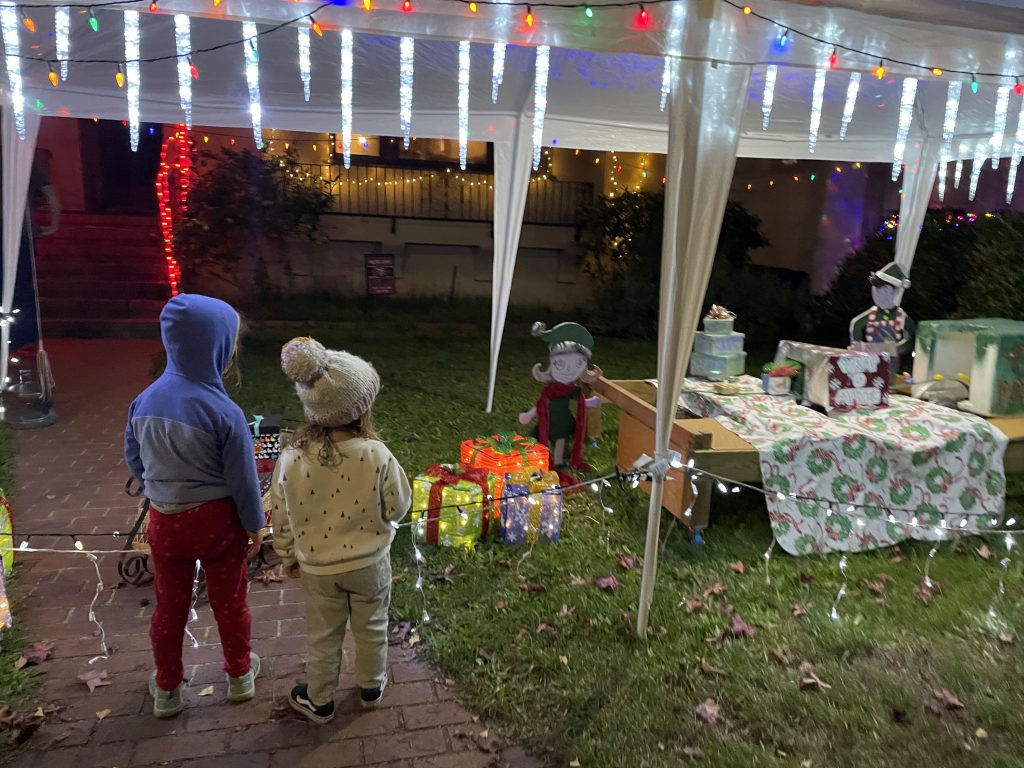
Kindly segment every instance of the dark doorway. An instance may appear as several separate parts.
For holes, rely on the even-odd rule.
[[[162,126],[145,124],[140,127],[140,138],[138,152],[131,152],[128,127],[119,121],[79,121],[83,164],[86,182],[86,201],[89,212],[101,213],[147,214],[158,211],[154,185],[159,166],[159,157],[162,138]]]

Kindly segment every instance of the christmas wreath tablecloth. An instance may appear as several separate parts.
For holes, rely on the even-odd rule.
[[[982,418],[904,396],[892,394],[889,408],[827,416],[788,399],[764,395],[759,381],[750,376],[738,378],[739,394],[716,394],[713,383],[686,379],[679,404],[697,416],[714,418],[757,448],[772,528],[781,548],[792,554],[864,550],[891,545],[909,537],[933,541],[947,535],[942,526],[956,533],[964,520],[968,529],[990,528],[1001,522],[1005,499],[1003,457],[1009,439]]]

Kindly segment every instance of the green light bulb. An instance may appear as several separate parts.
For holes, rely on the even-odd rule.
[[[93,32],[98,32],[99,27],[98,20],[90,9],[88,23]]]
[[[978,93],[979,85],[975,77],[972,74],[972,80],[970,86],[972,93]]]
[[[584,12],[587,18],[593,18],[594,14],[593,10],[591,7],[587,6]]]

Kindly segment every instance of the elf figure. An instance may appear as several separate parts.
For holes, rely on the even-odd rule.
[[[592,384],[602,375],[598,367],[588,368],[594,344],[593,336],[579,324],[567,322],[558,324],[549,330],[540,322],[533,324],[532,334],[544,340],[549,346],[550,364],[546,371],[539,362],[533,367],[532,373],[535,380],[545,385],[535,407],[519,416],[520,423],[526,425],[536,419],[538,424],[532,436],[550,449],[551,469],[565,465],[565,444],[567,439],[572,438],[572,450],[568,465],[572,469],[584,471],[588,468],[582,455],[586,435],[587,409],[600,405],[600,397],[586,398],[580,384]]]
[[[899,306],[905,289],[910,288],[910,281],[900,266],[893,261],[869,275],[869,280],[874,306],[854,318],[850,325],[850,335],[851,347],[867,351],[888,351],[892,355],[893,363],[898,364],[901,357],[909,354],[913,350],[915,323]]]

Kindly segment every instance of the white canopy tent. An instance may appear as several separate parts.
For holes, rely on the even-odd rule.
[[[929,2],[925,19],[913,0],[890,3],[887,17],[860,12],[877,4],[863,0],[838,0],[829,7],[777,0],[755,1],[749,14],[733,0],[656,0],[646,5],[650,24],[637,22],[638,4],[592,2],[592,19],[581,5],[558,1],[532,8],[534,23],[525,25],[526,3],[455,0],[416,0],[412,13],[401,12],[398,0],[362,5],[254,0],[164,0],[152,14],[143,2],[93,5],[98,31],[91,31],[85,5],[71,8],[68,78],[52,88],[49,73],[58,68],[51,0],[36,1],[22,10],[34,20],[35,34],[20,23],[4,30],[6,55],[13,35],[19,39],[26,112],[44,115],[127,119],[127,91],[115,85],[115,71],[126,60],[124,10],[140,10],[140,118],[144,122],[182,123],[173,13],[191,16],[191,60],[200,75],[191,85],[194,123],[206,126],[245,127],[252,113],[244,60],[243,20],[257,23],[260,109],[263,129],[340,133],[342,122],[340,28],[354,32],[352,131],[365,134],[399,135],[399,36],[415,37],[412,129],[419,137],[459,137],[459,41],[470,41],[468,138],[495,143],[495,203],[491,354],[487,406],[490,410],[535,138],[558,147],[668,153],[659,363],[658,454],[665,460],[669,425],[698,319],[736,156],[892,163],[908,76],[919,79],[914,99],[902,110],[907,137],[897,258],[909,268],[942,150],[948,160],[1014,156],[1024,149],[1021,100],[1012,87],[1024,70],[1024,14],[1021,2]],[[32,158],[32,136],[16,142],[4,134],[4,274],[14,274],[22,212],[16,187],[28,181],[6,172]],[[657,477],[653,488],[640,625],[643,630],[652,587],[662,482]],[[311,12],[326,32],[310,36],[311,94],[304,100],[296,36],[309,29]],[[537,124],[535,65],[538,45],[551,46],[543,125]],[[509,43],[497,101],[491,101],[494,43]],[[945,131],[949,81],[965,82],[951,132]],[[862,78],[845,139],[841,131],[853,74]],[[815,91],[820,95],[820,128],[813,151],[808,136]],[[663,81],[673,85],[667,111],[661,111]],[[9,114],[13,80],[4,79],[5,114]],[[769,66],[778,74],[773,93],[764,88]],[[7,373],[7,347],[0,353],[0,382]],[[16,19],[14,0],[2,0],[10,19]],[[998,108],[1009,117],[1000,136]],[[766,96],[773,102],[765,128]],[[9,313],[10,301],[5,289],[2,308]]]

